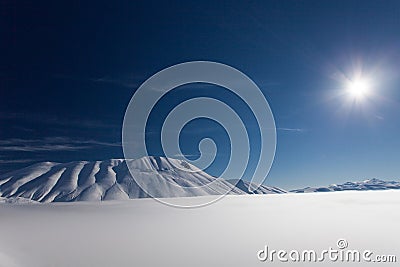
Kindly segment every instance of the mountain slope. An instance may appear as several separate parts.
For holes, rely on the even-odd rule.
[[[277,194],[286,193],[288,192],[284,190],[277,187],[272,187],[264,185],[261,185],[258,189],[253,192],[253,194]],[[247,193],[252,193],[248,190],[250,183],[251,182],[244,180],[238,180],[232,179],[227,181],[234,185],[241,190]]]
[[[118,200],[149,197],[145,191],[141,189],[131,175],[127,166],[128,163],[132,168],[135,178],[142,179],[144,188],[150,188],[157,198],[172,197],[185,197],[223,194],[231,189],[230,194],[247,194],[243,191],[224,180],[218,179],[198,169],[194,166],[182,161],[160,157],[145,157],[137,160],[128,160],[116,159],[92,162],[84,161],[65,163],[44,162],[36,164],[26,168],[0,176],[0,197],[7,198],[22,198],[42,202],[96,201],[107,200]],[[192,171],[190,172],[176,168],[179,165]],[[209,185],[202,187],[198,186]]]
[[[321,192],[343,191],[354,190],[362,191],[369,190],[383,190],[396,189],[400,189],[400,182],[392,181],[385,181],[373,178],[368,180],[356,182],[347,182],[343,184],[333,184],[329,186],[325,187],[308,187],[301,189],[292,190],[291,192],[298,193]]]

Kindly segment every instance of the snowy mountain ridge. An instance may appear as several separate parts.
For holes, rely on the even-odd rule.
[[[102,161],[78,161],[66,163],[44,162],[35,164],[26,168],[5,174],[0,176],[0,202],[15,203],[38,202],[63,202],[86,201],[121,200],[149,197],[142,187],[152,190],[154,197],[161,198],[188,197],[214,195],[222,195],[229,191],[229,194],[238,195],[253,194],[248,191],[250,182],[243,180],[225,180],[214,177],[182,160],[150,156],[135,160],[113,159]],[[333,184],[326,187],[309,187],[289,191],[293,193],[324,192],[355,190],[377,190],[400,189],[400,182],[392,181],[383,181],[376,178],[358,182],[347,182],[343,184]],[[253,193],[258,194],[281,194],[289,192],[279,188],[262,185]],[[128,163],[136,178],[140,178],[144,182],[140,188],[128,169]]]
[[[145,191],[139,186],[129,171],[127,163],[134,171],[135,178],[139,178],[143,181],[146,188],[151,188],[156,198],[185,197],[215,195],[219,195],[227,193],[239,195],[247,193],[245,187],[236,187],[231,182],[214,177],[181,160],[159,157],[144,157],[140,159],[132,160],[114,159],[94,162],[80,161],[65,163],[43,162],[0,176],[0,197],[19,202],[23,199],[42,202],[100,201],[107,200],[120,200],[149,197]],[[286,191],[275,188],[270,188],[266,186],[261,186],[257,193],[282,193]],[[184,171],[185,168],[191,171]],[[175,167],[180,165],[182,168]]]
[[[356,182],[348,182],[341,184],[334,184],[324,187],[308,187],[301,189],[292,190],[291,192],[298,193],[321,192],[345,191],[352,190],[360,191],[373,190],[381,190],[400,189],[400,182],[396,181],[385,181],[378,179],[375,178]]]

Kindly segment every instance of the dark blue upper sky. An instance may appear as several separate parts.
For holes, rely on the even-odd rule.
[[[136,88],[150,76],[168,66],[192,60],[209,60],[228,64],[244,72],[257,83],[268,100],[275,117],[278,139],[276,158],[267,183],[292,189],[305,185],[319,185],[370,178],[399,179],[400,87],[399,73],[400,61],[400,1],[148,1],[104,2],[56,1],[38,3],[34,1],[7,2],[1,3],[0,85],[0,174],[39,161],[97,160],[124,157],[120,146],[122,121],[126,107]],[[209,95],[230,101],[246,116],[246,108],[221,88],[195,88],[188,91],[182,89],[170,94],[153,119],[156,125],[174,103],[192,96]],[[188,154],[196,153],[197,141],[201,139],[199,128],[223,143],[227,141],[224,131],[210,121],[198,121],[188,125],[183,148]],[[351,80],[362,71],[362,77],[372,81],[370,93],[361,101],[346,93],[346,79]],[[227,158],[222,155],[220,161],[210,171],[216,175]],[[252,126],[252,117],[247,116],[248,125]],[[230,152],[221,150],[223,155]]]

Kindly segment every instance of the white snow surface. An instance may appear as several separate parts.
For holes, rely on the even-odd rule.
[[[299,250],[312,249],[321,251],[330,247],[336,248],[337,239],[344,238],[348,241],[349,249],[370,250],[376,254],[400,256],[400,214],[398,210],[400,203],[400,190],[389,190],[385,191],[354,191],[323,193],[295,194],[247,195],[228,196],[212,205],[197,209],[185,209],[171,208],[152,199],[136,199],[123,201],[58,203],[32,204],[0,204],[0,267],[51,267],[87,267],[92,266],[101,267],[164,266],[168,267],[243,266],[249,267],[256,266],[365,266],[365,263],[302,263],[260,262],[257,258],[257,252],[267,245],[272,249]],[[367,266],[397,266],[398,263],[375,264],[370,262]],[[212,196],[188,198],[211,198]]]

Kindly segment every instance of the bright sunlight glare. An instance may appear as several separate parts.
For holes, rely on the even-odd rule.
[[[354,79],[356,80],[349,81],[347,88],[348,93],[352,96],[350,97],[357,98],[355,99],[361,98],[365,96],[369,93],[370,87],[371,87],[369,82],[367,80],[363,79],[359,78],[361,79]]]

